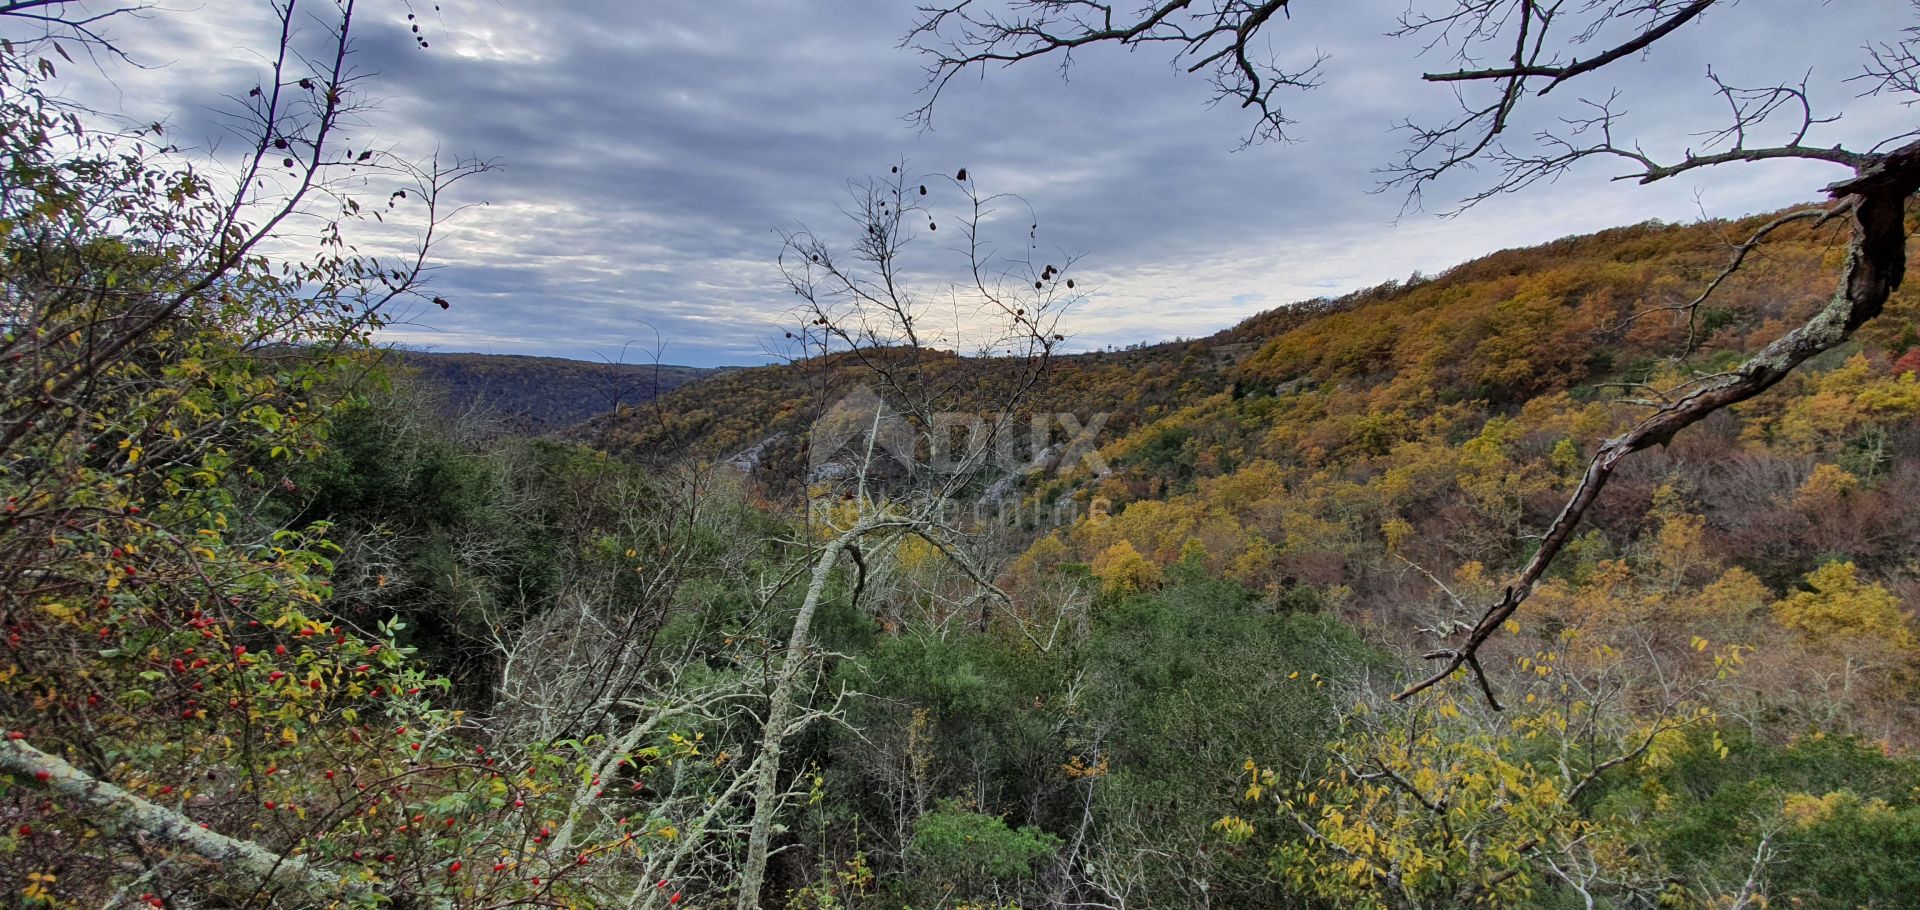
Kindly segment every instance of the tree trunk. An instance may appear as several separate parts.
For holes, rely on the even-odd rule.
[[[762,746],[756,759],[754,808],[745,863],[741,871],[737,910],[757,910],[768,862],[772,825],[778,809],[778,784],[783,746],[793,709],[794,691],[800,675],[810,659],[807,653],[811,624],[839,556],[862,529],[859,524],[830,541],[814,566],[809,586],[790,635],[774,684],[764,725]]]

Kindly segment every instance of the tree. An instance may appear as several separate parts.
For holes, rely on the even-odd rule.
[[[469,812],[468,798],[502,784],[487,761],[453,748],[459,717],[422,697],[431,685],[394,642],[397,627],[353,628],[327,613],[333,555],[324,524],[280,528],[258,509],[325,440],[331,411],[365,370],[368,336],[408,300],[425,300],[425,266],[453,184],[488,167],[483,162],[421,163],[345,147],[365,93],[350,58],[357,4],[279,2],[280,39],[232,114],[245,139],[236,160],[204,168],[165,143],[160,127],[117,132],[60,97],[56,60],[72,60],[68,45],[116,53],[100,23],[133,10],[44,0],[0,5],[0,26],[30,28],[0,48],[0,140],[8,165],[0,186],[0,495],[0,621],[7,631],[0,683],[0,765],[8,779],[0,809],[19,838],[0,862],[10,882],[37,876],[40,901],[71,894],[240,903],[391,891],[459,891],[466,879],[444,871],[445,841],[407,837],[406,825],[367,821],[381,811],[412,815],[447,797]],[[398,259],[358,254],[349,238],[376,209],[415,235]],[[287,226],[310,219],[320,228],[317,247],[293,245]],[[68,856],[55,886],[43,865]],[[499,831],[475,825],[473,844]]]
[[[931,880],[947,883],[947,893],[939,895],[935,900],[959,899],[965,905],[1001,906],[1004,893],[1021,893],[1015,882],[1032,875],[1034,868],[1057,853],[1061,845],[1057,837],[1031,827],[1010,828],[1004,820],[949,803],[919,816],[907,853]]]
[[[1330,745],[1328,767],[1296,778],[1248,763],[1247,799],[1273,802],[1285,833],[1300,835],[1279,847],[1278,860],[1287,877],[1306,892],[1348,906],[1392,910],[1465,906],[1538,907],[1549,888],[1578,897],[1585,906],[1653,905],[1674,881],[1659,868],[1660,856],[1637,856],[1631,845],[1644,837],[1630,815],[1594,811],[1596,795],[1610,788],[1612,779],[1657,771],[1702,742],[1724,755],[1708,698],[1738,664],[1738,648],[1716,649],[1709,661],[1655,657],[1651,647],[1611,647],[1586,630],[1568,628],[1515,665],[1524,701],[1506,716],[1450,691],[1404,710],[1362,689],[1359,706],[1342,720],[1341,738]],[[1230,821],[1215,827],[1233,839],[1252,835],[1252,822]]]
[[[1728,120],[1704,127],[1705,141],[1670,156],[1648,151],[1625,135],[1615,93],[1582,96],[1573,112],[1527,136],[1523,118],[1564,86],[1595,84],[1613,66],[1657,51],[1677,32],[1707,28],[1707,13],[1726,13],[1726,0],[1662,0],[1572,5],[1531,0],[1432,0],[1414,3],[1396,22],[1394,33],[1447,51],[1459,68],[1425,74],[1425,81],[1455,86],[1461,108],[1444,122],[1404,124],[1405,151],[1386,168],[1388,186],[1405,190],[1412,205],[1439,181],[1479,168],[1493,177],[1464,195],[1464,206],[1550,181],[1590,159],[1610,160],[1626,167],[1619,176],[1645,185],[1707,168],[1766,161],[1808,161],[1839,169],[1844,178],[1823,188],[1831,203],[1783,214],[1734,247],[1727,267],[1693,299],[1656,309],[1684,314],[1693,325],[1716,289],[1777,231],[1789,224],[1844,224],[1851,236],[1836,288],[1826,306],[1731,369],[1692,377],[1645,399],[1650,412],[1630,429],[1599,446],[1560,515],[1544,530],[1539,547],[1493,603],[1425,656],[1440,668],[1398,694],[1406,698],[1467,669],[1477,677],[1490,701],[1494,693],[1477,660],[1481,648],[1526,601],[1625,457],[1660,444],[1723,408],[1759,396],[1812,357],[1844,343],[1877,315],[1905,276],[1908,200],[1920,187],[1920,143],[1909,130],[1864,147],[1835,145],[1813,137],[1838,114],[1817,107],[1802,76],[1807,62],[1784,63],[1796,76],[1761,88],[1732,85],[1708,70],[1711,88],[1728,105]],[[1286,27],[1293,0],[1226,0],[1200,6],[1188,0],[1153,0],[1131,13],[1094,0],[1010,0],[1002,4],[951,3],[928,6],[906,40],[929,57],[926,101],[916,113],[925,123],[953,78],[971,70],[1051,57],[1067,64],[1076,50],[1099,45],[1169,48],[1176,63],[1211,80],[1218,100],[1236,101],[1257,115],[1249,141],[1286,138],[1295,125],[1284,112],[1284,92],[1311,88],[1322,79],[1322,59],[1289,66],[1263,50]],[[1910,102],[1920,95],[1919,27],[1894,41],[1864,34],[1864,60],[1856,78],[1868,93]],[[1771,130],[1785,137],[1771,144],[1758,138]]]
[[[805,229],[786,235],[780,265],[799,304],[800,331],[787,333],[799,355],[824,368],[840,360],[855,364],[872,387],[850,394],[824,413],[810,435],[809,525],[815,539],[804,541],[807,584],[777,666],[770,664],[762,739],[756,756],[752,822],[737,901],[741,910],[757,908],[782,800],[779,784],[786,743],[813,718],[797,709],[801,683],[817,663],[810,630],[843,558],[853,562],[857,575],[850,596],[857,604],[872,566],[866,553],[888,554],[909,538],[922,542],[955,567],[971,589],[948,607],[956,615],[985,610],[988,602],[1009,602],[969,545],[980,529],[953,509],[960,496],[1007,467],[1004,454],[1013,440],[1022,401],[1046,376],[1056,346],[1066,339],[1057,329],[1060,317],[1081,295],[1065,268],[1037,260],[1037,222],[1030,221],[1024,259],[1003,258],[983,229],[998,208],[1025,204],[1016,197],[982,194],[963,168],[952,177],[911,180],[896,164],[887,177],[854,186],[849,216],[859,233],[847,252]],[[918,281],[906,269],[906,253],[925,219],[927,236],[940,230],[928,183],[961,197],[950,232],[959,236],[957,279]],[[985,382],[960,370],[940,369],[953,350],[994,358],[995,376]],[[934,306],[951,307],[953,319],[933,323]]]
[[[1878,584],[1863,584],[1856,576],[1856,567],[1850,562],[1833,562],[1822,566],[1806,577],[1811,590],[1795,592],[1773,606],[1780,623],[1818,640],[1866,639],[1895,652],[1912,652],[1916,645],[1915,635],[1898,599]]]

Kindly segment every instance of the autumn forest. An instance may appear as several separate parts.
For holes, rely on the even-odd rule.
[[[880,157],[812,227],[765,225],[783,311],[767,363],[712,368],[401,350],[395,329],[466,305],[440,287],[436,256],[499,170],[494,159],[402,155],[367,128],[384,77],[356,67],[357,44],[384,27],[431,55],[442,23],[489,16],[485,4],[270,0],[279,38],[224,100],[243,142],[200,150],[76,100],[68,82],[110,72],[125,36],[195,12],[51,0],[0,1],[0,889],[9,905],[36,908],[788,908],[792,910],[1266,908],[1393,910],[1897,910],[1920,893],[1920,285],[1907,283],[1920,170],[1910,105],[1920,94],[1920,31],[1860,35],[1848,102],[1819,110],[1797,71],[1762,89],[1714,82],[1727,104],[1685,150],[1648,151],[1604,100],[1538,131],[1508,125],[1570,83],[1602,100],[1613,70],[1727,19],[1727,2],[1415,2],[1395,27],[1457,51],[1421,61],[1460,101],[1380,171],[1387,192],[1472,206],[1604,165],[1642,185],[1794,162],[1800,205],[1625,225],[1497,251],[1437,272],[1266,309],[1207,336],[1115,347],[1074,342],[1101,319],[1099,276],[1041,242],[1049,223],[987,172]],[[1321,79],[1261,50],[1300,38],[1289,0],[1103,4],[1004,0],[925,7],[902,46],[923,56],[929,84],[898,103],[920,121],[987,81],[1105,44],[1169,58],[1251,128],[1249,154],[1287,154],[1293,97]],[[1815,142],[1832,116],[1890,98],[1905,119],[1863,141]]]

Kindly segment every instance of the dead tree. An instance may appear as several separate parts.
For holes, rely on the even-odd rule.
[[[1002,440],[1017,426],[1022,406],[1043,381],[1059,344],[1059,318],[1082,294],[1066,268],[1037,258],[1037,223],[1026,220],[1025,254],[1004,255],[981,229],[996,209],[1026,208],[1016,197],[983,195],[963,168],[952,177],[911,179],[896,165],[887,178],[856,185],[849,215],[858,234],[847,251],[805,229],[787,235],[780,265],[799,300],[800,330],[788,334],[799,351],[819,364],[850,363],[871,394],[847,398],[812,434],[809,539],[801,541],[807,582],[785,646],[769,670],[767,708],[756,758],[752,819],[736,905],[742,910],[758,908],[775,825],[783,806],[780,781],[786,744],[809,721],[798,698],[818,663],[810,628],[844,560],[854,566],[852,597],[859,598],[868,570],[866,553],[884,553],[908,536],[928,543],[969,577],[979,604],[1007,601],[967,546],[976,529],[949,510],[962,494],[993,474]],[[915,240],[934,243],[954,236],[954,273],[921,279],[905,263]],[[958,197],[957,211],[941,232],[943,218],[928,200]],[[995,372],[994,382],[984,382],[981,368]],[[953,352],[981,355],[962,361]]]

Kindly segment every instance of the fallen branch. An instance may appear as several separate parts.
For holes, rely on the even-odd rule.
[[[0,770],[34,782],[66,801],[69,809],[82,812],[94,819],[145,834],[175,849],[198,855],[223,870],[230,879],[261,890],[290,889],[316,897],[337,897],[371,890],[370,885],[316,869],[299,857],[286,856],[249,841],[239,840],[208,829],[179,813],[141,798],[117,786],[87,774],[61,758],[42,751],[21,740],[0,740]]]

